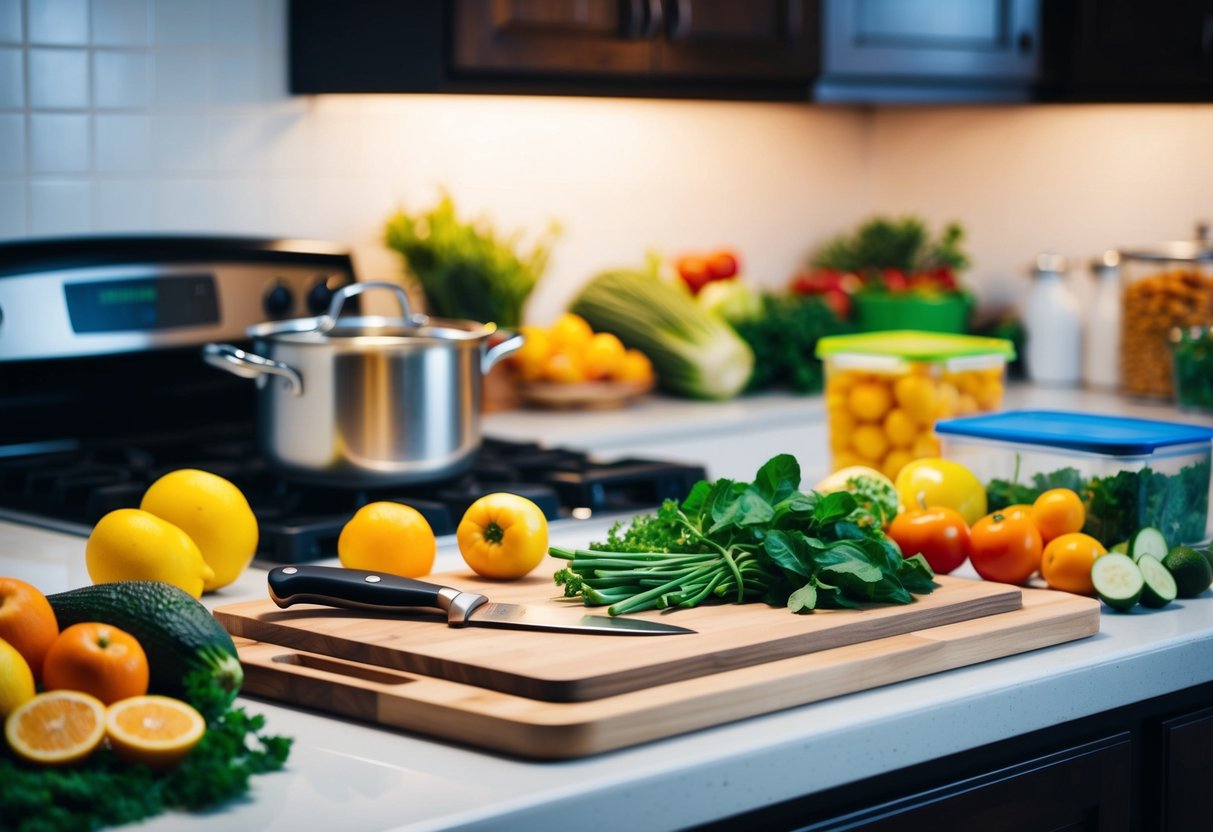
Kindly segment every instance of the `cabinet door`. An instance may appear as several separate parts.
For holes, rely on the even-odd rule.
[[[969,830],[992,832],[1127,832],[1131,829],[1134,789],[1132,740],[1128,732],[1072,748],[866,810],[800,828],[814,832],[829,830],[862,830],[866,832],[904,832],[908,829]]]
[[[474,73],[517,74],[553,74],[638,75],[650,72],[654,58],[651,38],[659,32],[663,14],[659,0],[455,0],[452,24],[453,31],[452,70]]]
[[[823,75],[908,80],[912,79],[993,79],[1029,81],[1038,74],[1039,0],[825,0],[824,17]]]
[[[1070,22],[1073,28],[1063,43],[1055,45],[1069,60],[1068,79],[1063,79],[1070,97],[1115,100],[1209,100],[1213,93],[1213,0],[1170,0],[1164,3],[1141,3],[1136,0],[1077,0]]]
[[[1162,832],[1195,832],[1209,829],[1213,822],[1213,795],[1209,790],[1208,775],[1213,768],[1213,708],[1162,722],[1164,781],[1162,785]]]
[[[799,80],[807,81],[816,74],[819,63],[819,3],[808,0],[749,0],[743,3],[732,0],[666,0],[664,7],[664,38],[656,42],[655,70],[659,75],[718,78],[742,81],[752,78]]]

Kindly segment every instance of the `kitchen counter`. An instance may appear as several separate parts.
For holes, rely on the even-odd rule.
[[[1177,603],[1164,610],[1102,615],[1101,633],[1091,638],[793,709],[583,760],[549,763],[526,762],[248,698],[240,700],[249,710],[265,714],[270,732],[296,737],[287,771],[255,778],[249,798],[212,815],[165,815],[146,824],[147,829],[305,830],[335,827],[344,830],[492,829],[663,830],[707,822],[937,758],[1213,680],[1213,592]],[[705,462],[711,476],[749,476],[768,456],[783,449],[800,457],[807,483],[824,471],[824,416],[820,397],[765,396],[718,404],[647,399],[626,411],[584,414],[519,412],[488,415],[484,428],[488,435],[583,447],[607,456],[646,453]],[[0,522],[0,574],[16,575],[49,592],[86,584],[82,539]],[[1008,406],[1068,408],[1199,421],[1197,417],[1104,394],[1022,387],[1009,391]],[[203,600],[211,607],[264,595],[264,567],[258,562],[235,584]],[[602,534],[610,519],[554,523],[553,544],[575,545]],[[452,540],[443,539],[436,570],[462,566]]]

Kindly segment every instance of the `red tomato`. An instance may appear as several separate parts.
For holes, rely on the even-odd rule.
[[[852,301],[851,297],[847,292],[840,288],[833,288],[825,291],[822,295],[823,300],[839,319],[846,320],[850,317],[852,306]]]
[[[881,277],[885,287],[888,291],[896,293],[905,291],[909,286],[909,280],[904,272],[898,269],[888,268],[882,270]]]
[[[980,519],[972,526],[969,558],[974,568],[984,579],[1013,584],[1023,584],[1041,566],[1042,540],[1040,533],[1029,512],[1018,512],[1010,514],[996,512]]]
[[[675,268],[683,281],[690,289],[693,294],[697,294],[712,278],[708,266],[707,259],[697,255],[686,255],[678,259],[675,264]]]
[[[739,261],[735,254],[726,250],[719,250],[709,255],[706,261],[707,269],[711,280],[721,280],[735,277],[739,271]]]
[[[888,536],[896,542],[906,558],[920,552],[937,574],[948,574],[961,565],[969,555],[970,543],[970,530],[963,517],[955,510],[945,507],[934,507],[929,509],[905,511],[898,515],[889,526]]]

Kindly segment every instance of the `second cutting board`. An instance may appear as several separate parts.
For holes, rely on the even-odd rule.
[[[409,618],[305,605],[280,610],[270,599],[218,607],[213,614],[232,635],[347,660],[426,675],[534,699],[558,702],[589,701],[664,684],[1015,610],[1023,604],[1019,588],[995,583],[940,577],[938,589],[908,605],[876,606],[861,610],[824,610],[801,616],[762,604],[717,604],[669,613],[644,613],[640,617],[662,620],[695,630],[696,634],[646,637],[529,632],[475,628],[453,629],[437,614]],[[430,575],[426,580],[484,594],[495,601],[566,607],[573,621],[588,610],[578,602],[560,598],[549,577],[558,567],[555,561],[541,565],[533,577],[510,583],[485,582],[465,572]]]

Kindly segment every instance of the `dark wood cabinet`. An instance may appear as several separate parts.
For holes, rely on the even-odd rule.
[[[819,64],[818,0],[546,0],[408,0],[358,0],[340,5],[327,0],[290,0],[290,84],[292,92],[476,92],[807,100]]]
[[[552,76],[575,75],[641,81],[665,80],[784,81],[801,84],[802,97],[808,97],[808,83],[816,71],[816,15],[807,0],[752,0],[743,4],[727,0],[579,0],[454,0],[453,71],[469,76]]]
[[[1213,0],[1170,0],[1160,3],[1143,3],[1136,0],[1056,0],[1046,6],[1048,30],[1052,33],[1047,46],[1050,82],[1045,96],[1058,100],[1124,102],[1213,101]]]
[[[1213,682],[1116,709],[824,791],[700,827],[699,832],[755,828],[809,832],[895,832],[964,829],[1003,832],[1208,832],[1213,816],[1213,793],[1206,784],[1213,765]]]
[[[931,0],[929,8],[902,0],[825,0],[823,6],[823,42],[822,71],[815,97],[826,100],[910,101],[922,98],[938,100],[1027,101],[1040,74],[1040,0]]]

